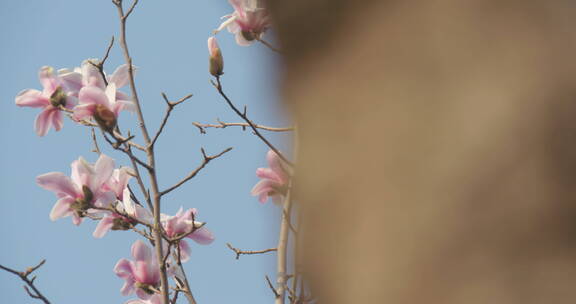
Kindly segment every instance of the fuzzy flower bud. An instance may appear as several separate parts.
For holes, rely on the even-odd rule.
[[[223,73],[224,64],[222,54],[215,37],[209,37],[208,40],[208,48],[210,57],[209,58],[209,70],[211,75],[218,77],[222,75]]]

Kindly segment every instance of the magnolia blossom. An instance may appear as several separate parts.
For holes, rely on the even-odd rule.
[[[124,100],[117,99],[117,91],[115,83],[111,82],[104,90],[97,86],[86,86],[81,89],[79,93],[79,104],[74,109],[74,118],[78,120],[88,117],[93,117],[100,126],[105,130],[111,133],[117,124],[117,118],[121,110],[132,108],[132,102]]]
[[[236,35],[236,41],[239,45],[244,46],[250,45],[255,40],[260,38],[263,34],[271,25],[269,14],[267,10],[258,6],[257,0],[228,0],[234,9],[233,13],[222,17],[226,19],[213,33],[216,33],[227,27],[228,31]]]
[[[114,268],[114,272],[118,276],[126,281],[121,289],[121,294],[125,296],[135,292],[140,299],[147,300],[152,298],[155,292],[159,288],[160,282],[160,274],[158,262],[155,253],[145,244],[142,241],[138,240],[132,245],[131,252],[134,259],[133,261],[125,259],[119,260]]]
[[[256,175],[262,179],[253,188],[251,192],[253,196],[258,196],[261,203],[265,203],[271,196],[273,200],[277,204],[281,202],[281,197],[285,195],[288,182],[290,177],[288,172],[284,168],[278,155],[271,150],[267,154],[267,161],[270,168],[257,168]]]
[[[166,233],[169,238],[183,237],[191,239],[200,244],[205,245],[212,243],[214,240],[214,236],[208,229],[204,227],[202,222],[193,221],[197,213],[196,209],[194,208],[189,209],[184,212],[182,206],[174,216],[169,216],[165,214],[161,214],[161,223]],[[187,242],[183,240],[179,241],[180,256],[182,261],[188,261],[190,254],[190,248]]]
[[[71,163],[71,178],[60,172],[52,172],[41,175],[36,178],[37,184],[47,190],[55,192],[58,199],[50,214],[51,221],[64,217],[71,216],[74,224],[79,225],[82,221],[83,216],[88,212],[99,213],[94,210],[90,210],[91,207],[99,207],[103,208],[108,206],[115,200],[115,196],[113,192],[103,190],[102,186],[110,177],[114,168],[114,161],[108,156],[102,154],[94,165],[89,163],[82,157]]]
[[[16,97],[15,101],[17,106],[25,107],[42,108],[42,112],[37,117],[35,121],[35,127],[36,133],[40,136],[46,135],[51,126],[58,132],[63,126],[63,118],[59,108],[61,106],[70,109],[76,104],[76,98],[63,87],[65,83],[59,76],[55,74],[52,67],[45,66],[40,69],[39,74],[40,83],[42,84],[44,90],[40,91],[33,89],[27,89],[20,92]]]
[[[127,187],[123,190],[122,200],[117,202],[115,208],[119,213],[107,213],[99,222],[93,234],[94,238],[102,238],[110,230],[127,230],[139,223],[137,222],[149,223],[153,223],[153,217],[146,209],[139,205],[134,203],[131,198],[129,189]]]
[[[84,86],[94,86],[104,90],[106,89],[106,83],[114,83],[118,89],[128,84],[129,80],[129,69],[127,64],[119,65],[111,76],[104,73],[104,79],[100,70],[93,64],[99,62],[97,58],[87,59],[83,61],[81,67],[77,67],[72,70],[60,70],[60,77],[64,80],[70,91],[78,93]],[[121,92],[117,92],[120,96],[116,98],[123,100],[128,100],[127,95]]]

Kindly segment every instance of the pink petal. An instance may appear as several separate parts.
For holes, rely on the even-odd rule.
[[[62,113],[59,111],[54,111],[51,118],[52,118],[52,122],[51,120],[52,125],[56,131],[58,131],[62,129],[63,125],[63,120]]]
[[[98,59],[87,59],[89,60],[84,60],[81,66],[81,71],[83,79],[82,79],[84,86],[92,86],[97,87],[103,90],[105,87],[105,83],[100,72],[90,61],[97,63]]]
[[[120,88],[128,84],[129,80],[129,66],[126,64],[124,64],[119,66],[109,78],[109,82],[113,83],[117,86],[115,87]]]
[[[131,250],[132,254],[132,255],[135,259],[135,261],[141,261],[145,262],[151,260],[152,256],[151,250],[150,250],[148,246],[138,239],[132,246]]]
[[[75,106],[73,110],[74,111],[73,116],[76,120],[79,120],[84,119],[87,117],[91,117],[94,115],[96,106],[95,104],[81,104],[76,106]]]
[[[213,242],[215,238],[214,237],[212,233],[207,228],[203,227],[202,227],[198,229],[193,233],[188,235],[187,237],[202,245],[207,245]]]
[[[102,219],[99,222],[94,232],[93,231],[93,236],[96,238],[101,238],[112,228],[114,220],[114,217],[110,216],[107,216]]]
[[[92,185],[95,189],[100,187],[111,177],[114,170],[115,164],[114,160],[106,155],[105,154],[101,154],[94,166],[95,175],[94,178],[94,185]]]
[[[191,251],[190,247],[186,241],[182,240],[179,243],[180,253],[180,257],[182,262],[186,262],[188,261],[190,257]]]
[[[130,279],[127,279],[124,284],[120,291],[121,293],[121,295],[126,296],[130,294],[134,291],[134,281]]]
[[[275,183],[270,180],[265,179],[260,181],[255,185],[251,191],[252,196],[253,195],[259,195],[262,193],[267,193],[274,190],[273,185],[277,184]]]
[[[150,299],[151,295],[147,293],[143,290],[139,288],[137,288],[136,291],[136,295],[140,298],[144,300]]]
[[[67,195],[72,198],[77,198],[77,190],[69,177],[60,172],[51,172],[38,176],[36,179],[37,184],[41,187],[47,190],[55,192],[58,194],[62,193]]]
[[[259,168],[256,170],[256,174],[259,178],[264,179],[268,179],[276,182],[280,184],[282,183],[282,180],[278,174],[271,169],[269,168]]]
[[[50,219],[53,221],[57,220],[57,219],[65,217],[69,215],[71,211],[70,209],[70,205],[74,200],[68,197],[66,198],[62,198],[57,201],[53,207],[50,214]]]
[[[79,103],[82,104],[95,104],[93,105],[99,104],[103,105],[107,107],[109,106],[108,98],[104,90],[100,89],[99,87],[93,86],[86,86],[81,89],[79,93]]]
[[[39,79],[44,89],[44,92],[50,94],[54,92],[59,85],[58,80],[54,74],[54,69],[48,66],[44,66],[40,69],[39,74]]]
[[[120,259],[115,266],[113,271],[115,272],[118,277],[125,279],[133,277],[133,273],[132,264],[129,260],[125,259]]]
[[[81,224],[83,222],[83,218],[79,217],[76,213],[72,213],[72,220],[73,224],[77,226]]]
[[[48,98],[42,95],[42,92],[32,89],[27,89],[22,91],[16,96],[15,101],[16,105],[23,107],[31,107],[36,108],[49,106],[50,102]]]
[[[35,129],[38,136],[45,136],[47,133],[52,123],[52,116],[54,115],[54,111],[59,111],[54,108],[50,107],[48,107],[40,113],[37,117],[35,121]]]
[[[267,161],[271,170],[275,172],[278,176],[281,179],[282,183],[287,181],[287,175],[282,165],[282,162],[280,158],[274,151],[270,150],[269,150],[267,154]]]
[[[58,74],[61,80],[62,85],[66,91],[70,92],[74,94],[77,94],[82,87],[82,76],[80,73],[64,69],[58,71]]]

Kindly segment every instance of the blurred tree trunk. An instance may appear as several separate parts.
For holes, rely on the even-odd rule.
[[[576,150],[576,4],[570,1],[460,0],[405,1],[269,0],[285,55],[284,97],[298,120],[301,139],[295,197],[305,210],[305,261],[314,292],[321,303],[467,303],[573,303],[576,298]]]

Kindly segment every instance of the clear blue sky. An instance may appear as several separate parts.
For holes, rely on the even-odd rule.
[[[226,241],[246,249],[262,249],[276,246],[279,212],[273,204],[260,205],[248,192],[256,182],[255,169],[264,166],[267,148],[250,133],[239,129],[209,130],[208,135],[200,135],[191,122],[214,122],[217,117],[225,121],[235,122],[239,120],[224,103],[209,82],[206,41],[211,31],[219,25],[221,16],[232,11],[226,0],[184,0],[160,1],[142,0],[128,22],[128,39],[135,64],[139,67],[136,79],[149,129],[155,131],[165,109],[159,92],[165,91],[173,100],[192,92],[195,96],[175,111],[163,137],[158,141],[157,160],[161,189],[170,186],[198,165],[201,160],[199,149],[203,146],[208,153],[215,153],[229,146],[235,147],[231,153],[213,162],[196,178],[182,188],[167,195],[163,203],[163,213],[174,213],[180,206],[198,208],[200,220],[207,221],[217,240],[209,246],[192,245],[192,259],[185,265],[198,303],[270,303],[272,295],[264,280],[264,274],[274,275],[275,256],[244,256],[238,262],[225,246]],[[93,162],[98,156],[91,152],[90,130],[66,119],[63,131],[38,138],[32,126],[38,109],[15,107],[14,96],[24,88],[41,88],[37,78],[38,69],[45,64],[58,68],[79,66],[83,59],[102,56],[110,37],[118,33],[117,11],[110,0],[21,0],[17,1],[0,1],[0,69],[3,75],[0,85],[0,136],[2,143],[0,169],[0,263],[21,270],[45,258],[48,263],[38,271],[37,285],[53,303],[123,303],[130,298],[121,296],[119,290],[123,283],[112,271],[117,259],[130,256],[130,246],[138,236],[130,232],[112,232],[102,239],[94,239],[91,235],[96,223],[89,220],[77,228],[68,218],[51,223],[48,215],[55,201],[54,194],[38,187],[33,180],[37,175],[52,171],[70,172],[70,162],[82,156]],[[278,100],[276,71],[278,58],[263,46],[239,47],[230,33],[222,32],[218,36],[225,60],[224,87],[239,106],[248,105],[249,114],[259,123],[281,126],[287,123]],[[25,293],[18,278],[0,271],[0,303],[34,303]],[[134,115],[125,112],[119,124],[138,134]],[[120,50],[114,47],[106,70],[112,72],[122,61]],[[116,159],[117,165],[129,165],[125,157],[106,148],[104,152]],[[283,136],[270,135],[284,149]]]

